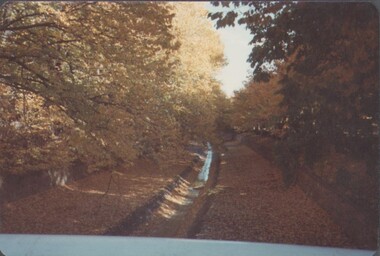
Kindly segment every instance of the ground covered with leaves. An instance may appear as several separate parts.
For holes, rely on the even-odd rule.
[[[108,230],[116,225],[137,208],[141,206],[161,189],[190,164],[190,157],[186,160],[165,170],[159,170],[157,165],[147,160],[139,161],[131,168],[118,172],[102,172],[71,183],[63,187],[55,187],[40,193],[32,195],[16,201],[8,203],[2,206],[2,224],[1,229],[2,233],[52,234],[72,234],[95,235],[103,234]]]
[[[297,186],[285,188],[282,181],[280,172],[274,165],[251,149],[237,142],[229,142],[221,158],[219,173],[216,186],[209,189],[209,208],[197,221],[197,231],[193,238],[293,244],[351,248],[363,248],[363,246],[352,241],[319,205],[311,199]],[[144,161],[137,163],[134,167],[123,172],[103,172],[69,184],[65,187],[57,187],[7,204],[3,206],[2,233],[72,234],[99,235],[120,224],[123,219],[146,202],[172,180],[172,178],[188,165],[188,161],[163,171],[156,170],[157,166],[150,162]],[[143,226],[141,236],[156,236],[154,225],[174,237],[179,222],[162,221],[151,226]],[[194,220],[185,218],[183,222],[191,222]],[[170,223],[163,228],[164,223]]]
[[[235,142],[227,144],[227,151],[222,155],[220,173],[217,185],[209,194],[214,197],[210,208],[203,218],[201,230],[196,237],[202,239],[214,239],[296,244],[323,246],[356,248],[361,247],[350,240],[340,227],[334,223],[327,213],[308,197],[304,193],[297,185],[285,190],[282,182],[280,172],[275,166],[252,150]]]

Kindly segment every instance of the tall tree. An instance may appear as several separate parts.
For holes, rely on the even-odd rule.
[[[275,125],[281,121],[284,117],[286,109],[280,105],[284,97],[279,93],[282,88],[279,80],[282,76],[278,74],[272,77],[269,82],[257,82],[251,79],[246,83],[245,87],[240,90],[235,92],[233,99],[233,119],[232,117],[233,126],[242,131],[250,131],[255,127],[267,127]]]
[[[23,92],[37,96],[45,110],[61,111],[65,118],[64,122],[69,130],[64,133],[76,155],[97,166],[129,162],[144,151],[138,142],[145,138],[140,132],[159,128],[156,133],[165,132],[165,128],[172,127],[169,121],[163,121],[161,125],[153,122],[151,117],[156,115],[157,99],[166,91],[158,89],[164,87],[171,73],[170,53],[177,48],[170,31],[172,15],[166,4],[147,3],[141,4],[113,3],[23,3],[5,3],[0,10],[1,23],[0,30],[2,40],[0,45],[1,83],[17,93]]]
[[[215,80],[216,73],[225,63],[223,51],[223,46],[218,35],[214,29],[211,22],[207,19],[207,12],[201,3],[172,3],[175,15],[173,22],[173,32],[181,45],[176,56],[177,64],[174,69],[175,73],[175,79],[173,82],[176,87],[176,95],[175,104],[173,105],[176,117],[180,124],[184,135],[190,139],[206,141],[209,140],[215,140],[216,120],[220,112],[220,107],[217,102],[222,102],[225,97],[220,88],[220,83]]]
[[[254,71],[254,80],[269,80],[271,74],[276,68],[276,64],[286,62],[289,66],[281,81],[283,99],[282,104],[286,107],[289,124],[288,138],[284,142],[282,152],[293,152],[293,157],[283,157],[286,161],[293,158],[297,163],[304,162],[311,164],[321,156],[330,146],[356,157],[367,160],[369,169],[373,171],[378,155],[378,132],[379,72],[378,53],[379,49],[378,34],[379,24],[377,10],[369,3],[317,3],[295,2],[290,3],[274,2],[214,2],[216,6],[224,6],[229,11],[210,14],[211,19],[216,19],[219,27],[231,25],[236,21],[247,26],[252,35],[252,51],[248,59]],[[243,15],[238,15],[236,8],[243,8]]]
[[[84,162],[92,170],[129,164],[138,157],[147,157],[163,162],[175,158],[175,154],[183,152],[184,145],[191,139],[208,141],[215,129],[215,121],[221,107],[219,102],[224,96],[220,90],[219,83],[213,79],[213,74],[223,63],[223,49],[211,24],[206,18],[207,13],[198,5],[191,3],[118,3],[100,2],[78,3],[8,2],[0,7],[0,97],[5,100],[0,106],[4,111],[0,115],[0,151],[1,171],[55,170],[66,169],[74,162]],[[187,14],[190,9],[195,16]]]

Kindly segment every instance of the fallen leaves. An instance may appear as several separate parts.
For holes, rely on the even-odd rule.
[[[98,235],[102,234],[111,227],[116,225],[129,214],[149,199],[163,187],[177,174],[184,169],[184,165],[171,166],[170,171],[156,172],[157,166],[146,161],[141,161],[132,168],[118,173],[114,176],[107,193],[106,192],[111,173],[107,172],[98,173],[81,180],[71,183],[66,187],[55,187],[41,193],[29,196],[22,199],[6,204],[2,209],[2,233],[8,233],[56,234],[69,234]]]
[[[225,163],[221,168],[217,187],[228,187],[228,189],[219,190],[218,193],[214,193],[214,200],[209,210],[203,219],[203,226],[196,238],[207,239],[248,241],[263,242],[297,244],[342,247],[356,247],[344,233],[340,227],[333,222],[327,213],[305,195],[301,189],[296,186],[286,190],[283,185],[279,171],[269,162],[255,152],[244,146],[234,146],[229,147],[222,159]]]

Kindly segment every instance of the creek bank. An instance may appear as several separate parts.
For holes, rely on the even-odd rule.
[[[210,199],[208,192],[214,187],[218,171],[218,153],[213,153],[210,144],[207,152],[204,152],[204,159],[203,166],[188,176],[182,178],[180,184],[170,191],[165,194],[164,200],[160,200],[158,205],[146,214],[148,216],[144,220],[136,229],[131,232],[127,232],[119,233],[119,235],[125,235],[149,237],[165,237],[188,238],[192,238],[199,227],[199,218],[204,213]]]
[[[374,249],[377,247],[378,227],[379,223],[377,203],[372,203],[372,201],[378,202],[378,192],[362,191],[367,196],[364,201],[354,197],[347,191],[353,187],[344,187],[339,184],[340,180],[338,180],[334,183],[329,182],[316,174],[313,170],[305,166],[298,171],[298,175],[297,184],[305,193],[309,197],[320,205],[338,225],[340,225],[348,236],[356,243],[358,248],[369,249]],[[276,141],[272,138],[246,134],[240,136],[240,141],[263,156],[271,162],[275,162],[274,147]],[[362,181],[355,180],[353,175],[352,181],[357,183]]]
[[[191,155],[164,171],[158,171],[158,166],[152,162],[143,161],[126,170],[96,173],[80,180],[73,181],[62,187],[52,187],[43,191],[9,202],[2,203],[2,218],[1,233],[46,234],[66,234],[99,235],[104,234],[117,225],[127,216],[131,215],[136,210],[142,207],[160,193],[164,187],[175,182],[176,174],[188,172],[198,161]]]

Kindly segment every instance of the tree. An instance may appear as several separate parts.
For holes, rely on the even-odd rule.
[[[220,88],[220,84],[214,77],[216,73],[225,63],[222,44],[217,33],[213,28],[211,23],[207,18],[207,12],[201,4],[195,3],[172,3],[175,15],[173,22],[173,33],[176,37],[181,45],[176,56],[176,65],[174,69],[175,74],[173,82],[175,87],[174,114],[181,126],[183,136],[191,140],[195,140],[217,142],[215,134],[217,128],[216,121],[220,113],[222,106],[218,103],[221,103],[225,97]]]
[[[240,2],[228,3],[220,3],[229,9],[228,13],[218,12],[209,15],[212,19],[216,19],[219,27],[233,25],[236,20],[241,24],[245,24],[252,34],[252,51],[248,59],[254,69],[254,80],[267,82],[278,63],[287,63],[287,70],[280,82],[282,86],[281,93],[283,97],[282,106],[286,107],[289,130],[287,138],[283,143],[279,152],[293,152],[292,158],[284,157],[285,161],[311,164],[320,158],[332,146],[337,150],[368,161],[368,169],[373,171],[378,155],[378,79],[378,15],[376,9],[368,3],[324,3]],[[235,8],[246,8],[243,15],[239,17]],[[291,165],[285,164],[289,170]],[[221,4],[215,1],[216,6]]]
[[[219,83],[212,78],[213,72],[223,64],[223,50],[216,34],[206,17],[207,13],[196,4],[186,3],[175,5],[168,3],[57,3],[9,2],[0,7],[0,95],[6,101],[0,105],[5,111],[0,114],[0,146],[1,171],[12,171],[17,173],[33,170],[57,171],[69,169],[76,162],[84,163],[90,171],[120,167],[133,163],[136,158],[144,157],[168,163],[184,151],[184,146],[192,139],[208,141],[215,129],[215,121],[218,114],[218,101],[224,97],[219,88]],[[215,44],[204,44],[205,40],[215,41]],[[187,10],[192,10],[195,16],[188,15]],[[194,58],[195,52],[202,57]]]
[[[233,99],[233,126],[242,131],[250,131],[257,127],[268,127],[273,126],[280,122],[284,117],[286,108],[279,106],[283,99],[283,97],[279,92],[282,87],[279,81],[281,76],[278,74],[272,77],[269,82],[256,82],[252,79],[247,82],[244,88],[236,92]]]
[[[61,115],[63,126],[68,129],[59,135],[71,146],[66,148],[95,168],[131,162],[135,157],[144,153],[139,141],[144,140],[144,135],[140,132],[160,128],[155,133],[166,132],[165,128],[173,127],[165,118],[161,125],[153,122],[151,117],[156,115],[157,102],[165,93],[164,87],[172,72],[169,56],[177,47],[170,32],[172,15],[166,4],[84,3],[6,3],[0,10],[1,23],[0,30],[2,40],[0,45],[1,83],[16,94],[25,93],[41,102],[41,111]]]

